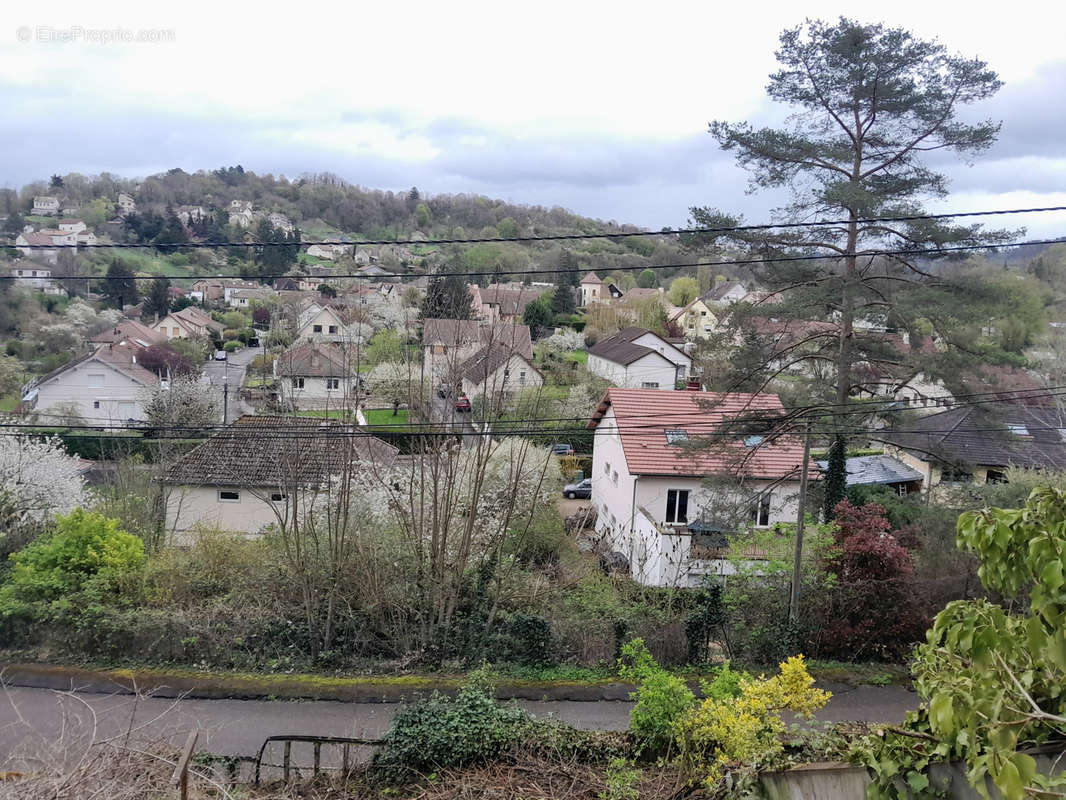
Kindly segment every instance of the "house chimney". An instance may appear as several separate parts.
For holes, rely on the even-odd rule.
[[[686,379],[685,391],[701,392],[701,386],[699,377],[693,376]]]

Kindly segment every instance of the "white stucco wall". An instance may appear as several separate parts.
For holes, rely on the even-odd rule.
[[[197,525],[216,526],[224,530],[253,534],[260,532],[265,526],[277,523],[276,507],[281,515],[285,513],[284,501],[271,503],[269,490],[251,489],[239,487],[168,486],[166,523],[167,532],[175,537],[176,543],[180,544],[184,535]],[[218,499],[221,491],[239,492],[239,501],[226,501]]]
[[[73,403],[78,413],[90,424],[124,424],[129,419],[144,420],[144,410],[141,396],[144,386],[107,364],[94,360],[88,360],[66,371],[37,387],[38,394],[35,405],[37,411],[45,412],[57,404]]]
[[[676,365],[685,367],[679,376],[682,380],[687,377],[691,369],[692,358],[666,342],[657,335],[650,332],[635,339],[633,343],[655,350]]]
[[[299,331],[299,338],[319,342],[329,341],[334,342],[348,341],[349,335],[346,327],[336,314],[327,308],[311,316],[301,327]],[[321,326],[321,331],[314,331],[315,326]],[[333,327],[333,332],[329,329]]]
[[[648,354],[628,365],[623,365],[589,353],[587,368],[590,373],[603,378],[615,386],[622,388],[645,388],[644,383],[659,383],[658,389],[673,390],[676,384],[677,369],[673,362],[656,352]]]

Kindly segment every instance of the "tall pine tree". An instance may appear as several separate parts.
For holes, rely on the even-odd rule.
[[[134,274],[130,268],[117,259],[113,259],[107,270],[105,278],[101,282],[101,292],[107,305],[121,310],[124,306],[135,305],[139,299],[139,294]]]
[[[756,259],[825,254],[826,260],[766,263],[757,276],[770,289],[783,291],[772,315],[779,320],[823,320],[835,326],[812,332],[809,341],[785,355],[792,366],[798,356],[833,363],[836,378],[821,385],[836,386],[833,399],[840,410],[864,383],[858,363],[897,364],[908,359],[917,366],[919,351],[863,332],[863,322],[931,335],[946,346],[959,343],[958,354],[975,351],[965,315],[983,313],[992,296],[969,275],[962,280],[932,274],[927,262],[910,255],[878,255],[887,251],[915,251],[955,245],[993,245],[1009,240],[1010,234],[939,220],[891,220],[924,214],[923,202],[945,198],[947,179],[928,164],[927,153],[941,151],[969,159],[992,146],[1000,126],[990,121],[970,123],[959,118],[962,107],[991,97],[1001,86],[996,74],[978,59],[949,54],[942,44],[920,40],[904,30],[840,19],[835,25],[813,20],[782,33],[776,57],[781,68],[770,76],[769,97],[798,110],[785,128],[755,128],[746,123],[713,122],[709,132],[750,173],[752,189],[788,189],[791,199],[773,221],[842,220],[841,224],[798,228],[750,230],[686,237],[690,245],[715,247],[722,243],[745,247]],[[695,226],[721,228],[741,224],[742,219],[708,207],[691,209]],[[981,358],[997,357],[982,347]],[[780,352],[768,363],[781,362]]]
[[[164,278],[150,281],[150,285],[144,296],[143,314],[150,318],[157,314],[161,318],[167,315],[171,308],[171,300],[169,292],[171,285],[170,279]]]

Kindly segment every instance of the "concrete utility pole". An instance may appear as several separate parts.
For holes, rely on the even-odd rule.
[[[810,444],[811,424],[809,420],[805,423],[803,459],[801,470],[797,517],[796,534],[789,613],[789,619],[792,623],[797,621],[799,613],[800,587],[801,581],[801,565],[805,518],[805,510],[808,485],[808,468],[810,457]]]
[[[223,425],[227,424],[228,420],[228,363],[227,361],[225,369],[223,385],[223,396],[224,400],[223,405]]]

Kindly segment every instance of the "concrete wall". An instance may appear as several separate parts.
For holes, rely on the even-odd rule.
[[[320,408],[326,406],[339,408],[347,405],[347,400],[353,397],[353,379],[337,378],[339,388],[333,389],[328,388],[328,379],[323,377],[309,377],[303,377],[303,388],[293,388],[292,377],[278,377],[277,382],[279,393],[283,399],[294,403],[298,407],[305,407]]]
[[[684,368],[680,374],[681,379],[687,377],[691,368],[691,357],[683,353],[653,333],[649,332],[632,341],[636,344],[641,345],[655,350],[673,363]]]

